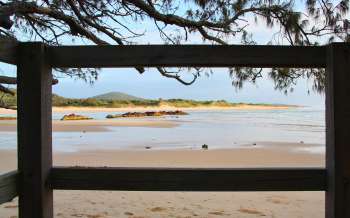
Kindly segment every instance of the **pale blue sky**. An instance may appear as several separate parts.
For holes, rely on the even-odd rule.
[[[287,95],[279,91],[274,90],[272,81],[266,78],[260,79],[256,85],[246,84],[243,89],[236,91],[232,85],[227,70],[223,69],[214,69],[214,74],[207,77],[203,75],[191,86],[185,86],[171,79],[164,78],[153,69],[147,70],[144,74],[140,75],[133,69],[102,69],[98,80],[92,85],[79,80],[75,80],[67,78],[60,80],[59,84],[54,86],[53,91],[58,94],[67,97],[82,98],[112,91],[118,91],[123,92],[141,97],[157,99],[158,98],[175,98],[198,99],[202,100],[211,99],[223,99],[234,102],[271,103],[276,103],[306,105],[320,106],[324,106],[324,96],[312,92],[308,94],[307,90],[311,90],[311,85],[308,85],[306,80],[299,80],[294,92]],[[268,28],[261,24],[256,25],[252,21],[249,30],[253,32],[255,37],[259,44],[267,44],[271,39],[272,32],[277,30]],[[151,43],[152,44],[160,44],[161,42],[158,31],[154,29],[153,23],[149,21],[145,21],[145,23],[136,26],[146,26],[147,33],[144,37],[137,39],[139,44]],[[0,74],[5,75],[15,75],[16,69],[5,65],[0,65]],[[202,42],[201,38],[197,35],[192,35],[188,43],[197,44]],[[230,39],[228,43],[232,44],[237,43],[237,39]]]
[[[173,80],[161,77],[155,70],[151,69],[141,75],[132,69],[105,69],[100,75],[99,80],[92,85],[87,84],[82,81],[76,81],[69,79],[62,79],[58,85],[54,86],[54,92],[61,95],[69,97],[87,97],[111,91],[119,91],[142,97],[155,99],[160,98],[175,98],[198,99],[202,100],[223,99],[235,102],[250,102],[259,103],[263,102],[276,103],[305,105],[322,106],[324,103],[324,97],[315,93],[308,94],[307,90],[311,89],[311,85],[307,84],[306,80],[300,80],[295,90],[287,95],[279,91],[274,90],[272,81],[267,79],[262,79],[255,85],[247,83],[242,90],[236,90],[231,84],[231,80],[226,70],[222,69],[214,70],[214,74],[209,76],[203,76],[198,79],[195,84],[189,86],[185,86]]]

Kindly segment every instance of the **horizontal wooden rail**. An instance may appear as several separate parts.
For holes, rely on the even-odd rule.
[[[4,39],[0,39],[0,62],[2,62],[10,64],[16,64],[16,52],[18,43],[12,40]]]
[[[2,175],[0,175],[0,204],[11,201],[14,198],[18,195],[17,184],[17,178],[18,174],[17,171],[13,171]]]
[[[326,174],[324,169],[316,168],[273,168],[251,169],[209,168],[110,168],[95,168],[73,167],[55,167],[51,170],[50,181],[53,189],[76,190],[116,190],[139,191],[321,191],[326,189]]]
[[[137,45],[117,46],[107,45],[105,46],[68,46],[50,47],[51,63],[52,67],[79,67],[83,68],[94,67],[156,67],[160,66],[167,67],[260,67],[281,67],[304,68],[324,68],[326,65],[326,47],[321,46],[317,47],[281,46],[270,46],[254,45],[250,46],[244,45],[156,45]]]

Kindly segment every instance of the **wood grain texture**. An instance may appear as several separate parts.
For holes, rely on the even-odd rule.
[[[326,81],[327,82],[326,91],[326,166],[328,178],[327,182],[326,203],[326,218],[350,218],[350,143],[349,139],[350,133],[349,127],[350,121],[350,70],[349,66],[350,62],[350,44],[342,43],[336,43],[329,45],[328,50]]]
[[[143,45],[111,46],[107,45],[105,46],[68,46],[50,47],[51,63],[52,67],[155,67],[159,66],[168,67],[195,67],[261,67],[300,67],[321,68],[326,66],[326,47],[269,46],[265,46],[229,45],[230,46],[218,45]]]
[[[18,173],[17,171],[13,171],[2,175],[0,175],[0,204],[8,202],[15,198],[18,194],[17,185],[17,181]]]
[[[19,179],[19,218],[53,218],[53,212],[52,191],[47,182],[52,163],[52,106],[51,102],[52,96],[51,90],[52,80],[51,68],[49,68],[45,44],[33,42],[35,43],[22,43],[19,45],[18,58],[17,86],[18,108],[17,114],[18,120],[18,169],[20,174]]]
[[[2,62],[10,64],[16,64],[16,52],[18,43],[12,40],[0,38],[0,62]]]
[[[314,191],[325,190],[325,183],[326,179],[325,170],[316,168],[308,169],[277,168],[255,169],[244,169],[214,168],[205,169],[201,168],[196,169],[190,168],[94,168],[72,167],[54,167],[51,172],[50,180],[53,189],[82,190],[117,190],[140,191]]]

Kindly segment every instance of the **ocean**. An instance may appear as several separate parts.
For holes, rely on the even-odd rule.
[[[179,125],[172,128],[136,127],[107,127],[109,131],[99,132],[53,132],[53,151],[72,152],[83,150],[120,149],[144,149],[149,146],[153,149],[200,149],[204,143],[211,149],[232,148],[264,146],[269,143],[279,144],[277,142],[286,143],[292,143],[313,144],[309,147],[303,146],[304,152],[319,153],[324,153],[325,135],[325,109],[306,107],[294,108],[277,110],[208,110],[188,111],[190,115],[182,116],[177,116],[146,118],[140,119],[149,121],[162,119],[174,122]],[[16,137],[16,132],[0,132],[0,149],[16,149],[17,140]],[[107,112],[80,113],[98,120],[105,119]],[[53,119],[58,121],[64,114],[62,113],[53,113]]]

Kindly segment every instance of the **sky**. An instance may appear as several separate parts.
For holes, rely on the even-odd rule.
[[[174,80],[162,77],[155,69],[148,69],[145,73],[139,74],[135,69],[101,69],[98,80],[92,85],[83,81],[69,78],[63,78],[59,80],[59,84],[53,87],[53,92],[65,97],[78,98],[83,98],[114,91],[123,92],[140,97],[155,99],[161,98],[165,99],[172,98],[178,98],[204,100],[219,100],[223,99],[232,102],[267,103],[273,103],[303,105],[322,107],[324,104],[324,95],[312,92],[311,86],[307,80],[303,79],[299,80],[293,92],[286,95],[282,92],[274,89],[273,82],[266,77],[262,79],[258,80],[257,84],[252,84],[246,83],[242,89],[237,90],[231,85],[232,81],[228,73],[227,69],[213,69],[213,74],[209,76],[202,75],[192,86],[185,86]],[[259,44],[267,44],[271,39],[271,31],[277,31],[269,28],[264,25],[256,24],[251,20],[251,24],[248,28],[254,35]],[[147,21],[144,25],[150,25],[144,37],[137,39],[139,44],[161,44],[162,42],[156,29],[150,27],[155,25]],[[0,65],[0,74],[7,75],[16,75],[16,68],[6,65]],[[197,35],[192,35],[188,43],[195,44],[203,43],[201,38]],[[238,43],[234,38],[228,42],[232,44]],[[307,90],[311,90],[310,94]]]
[[[283,92],[274,90],[273,81],[266,79],[261,79],[255,84],[246,83],[243,89],[237,90],[232,86],[231,79],[226,69],[215,69],[213,74],[209,76],[201,76],[192,86],[185,86],[175,81],[160,76],[159,73],[152,69],[148,70],[142,75],[131,69],[105,69],[100,75],[98,80],[92,85],[79,80],[66,79],[60,80],[59,84],[54,86],[53,91],[56,93],[66,97],[71,97],[80,98],[89,97],[107,92],[118,91],[145,98],[158,99],[178,98],[204,100],[219,100],[223,99],[232,102],[269,103],[294,104],[312,106],[321,106],[325,103],[323,96],[315,93],[308,94],[308,90],[312,89],[306,80],[300,80],[297,85],[294,91],[286,95]]]

